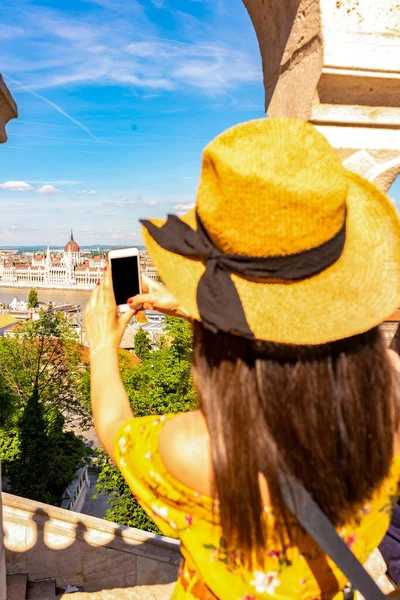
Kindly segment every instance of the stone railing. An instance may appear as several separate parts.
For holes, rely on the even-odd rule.
[[[45,578],[55,578],[57,587],[64,588],[68,585],[84,586],[85,592],[97,592],[119,588],[134,588],[138,586],[164,585],[176,581],[178,566],[181,558],[178,541],[135,529],[121,526],[96,518],[3,493],[3,506],[7,572],[12,573],[28,573],[29,579],[33,581]]]

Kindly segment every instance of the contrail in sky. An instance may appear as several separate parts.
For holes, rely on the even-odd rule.
[[[4,76],[13,83],[17,85],[34,96],[42,100],[51,106],[61,114],[88,134],[92,138],[98,142],[98,139],[86,126],[63,110],[63,109],[56,104],[40,94],[26,86],[8,76],[3,73]]]

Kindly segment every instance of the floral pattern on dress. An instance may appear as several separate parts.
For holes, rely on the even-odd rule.
[[[262,594],[266,593],[270,595],[274,595],[275,588],[279,586],[281,583],[278,577],[278,571],[270,571],[266,573],[261,571],[254,571],[254,579],[250,584],[255,587],[257,593]]]
[[[122,425],[115,439],[115,451],[118,465],[128,484],[142,506],[151,516],[165,535],[180,538],[184,557],[188,565],[185,571],[186,588],[178,582],[171,600],[193,600],[192,585],[200,579],[208,586],[219,600],[270,600],[275,596],[289,600],[321,600],[321,590],[324,596],[334,596],[346,583],[346,579],[333,563],[309,537],[303,534],[298,547],[287,544],[282,548],[277,533],[276,521],[270,507],[265,507],[263,513],[269,535],[264,564],[255,566],[250,570],[246,567],[241,553],[227,549],[219,521],[219,504],[196,490],[190,489],[175,479],[167,472],[159,455],[158,440],[160,432],[165,423],[176,415],[164,415],[157,417],[135,418]],[[388,527],[400,479],[400,456],[394,460],[390,475],[380,488],[357,513],[353,520],[337,531],[362,563],[379,543]],[[313,574],[318,572],[318,582]]]

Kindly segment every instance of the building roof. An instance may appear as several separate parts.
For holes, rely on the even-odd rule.
[[[71,237],[69,241],[66,245],[64,249],[64,252],[68,252],[71,251],[71,253],[76,253],[80,252],[80,248],[78,244],[75,241],[73,236],[73,232],[71,229]]]
[[[19,322],[19,319],[16,318],[11,315],[7,314],[5,315],[0,315],[0,328],[6,327]]]

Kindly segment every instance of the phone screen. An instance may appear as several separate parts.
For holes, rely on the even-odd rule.
[[[128,299],[140,293],[139,284],[139,256],[127,256],[129,257],[111,258],[111,268],[114,293],[117,306],[118,305],[126,304]]]

